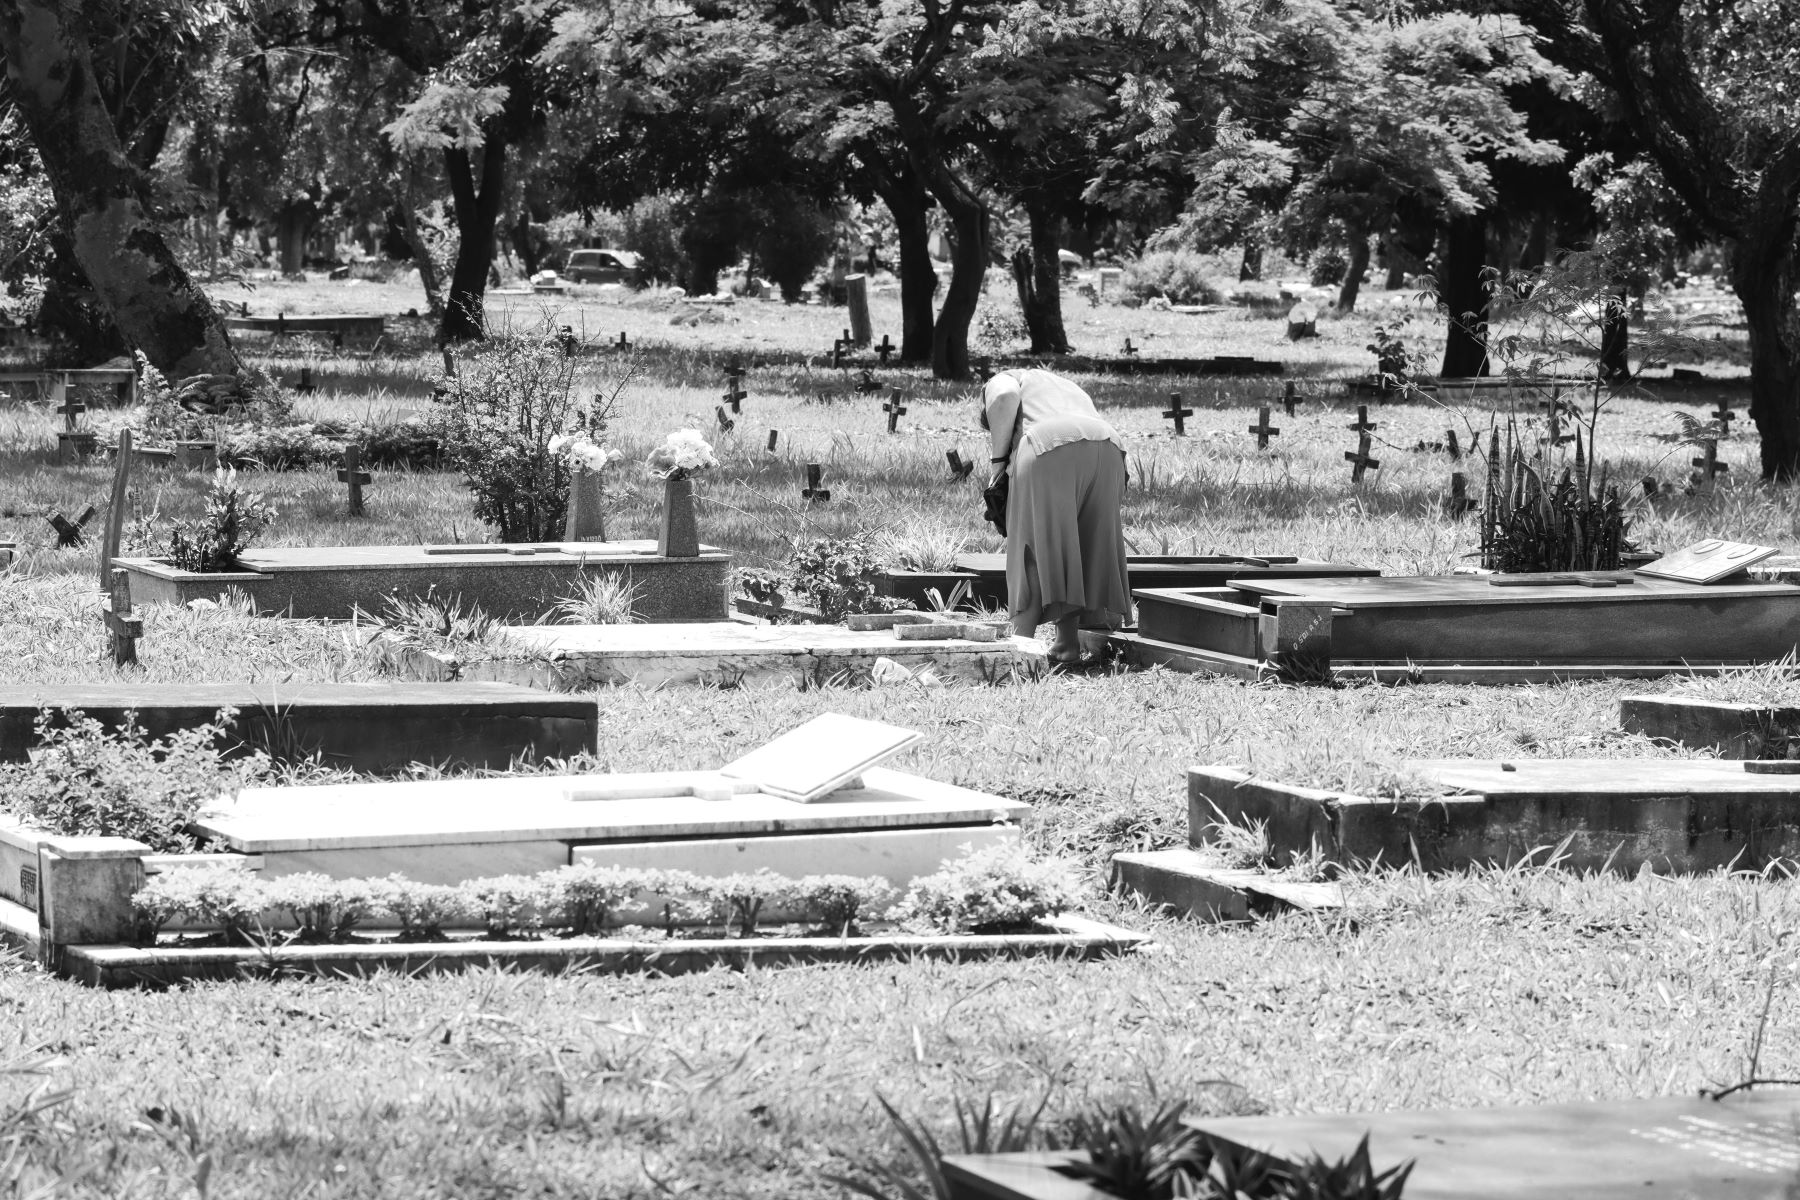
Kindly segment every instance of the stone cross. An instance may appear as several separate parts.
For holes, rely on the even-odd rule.
[[[136,664],[136,641],[144,635],[142,618],[134,612],[129,587],[129,572],[119,567],[110,572],[109,598],[103,605],[103,620],[108,631],[114,663],[118,666]]]
[[[1290,417],[1294,416],[1296,404],[1298,400],[1296,382],[1288,379],[1284,384],[1283,405],[1286,415]]]
[[[770,454],[776,452],[779,436],[779,431],[775,429],[770,429],[768,434],[767,445],[767,450]]]
[[[1139,348],[1134,347],[1129,335],[1125,340],[1122,352],[1127,358],[1134,357],[1140,353]]]
[[[614,346],[615,349],[621,351],[629,351],[631,347],[625,331],[621,331]]]
[[[958,450],[952,449],[946,451],[946,458],[952,473],[953,479],[959,481],[968,479],[972,473],[974,465],[973,461],[966,461],[962,459]]]
[[[52,515],[47,519],[57,533],[59,548],[76,547],[82,545],[85,525],[98,513],[96,507],[90,504],[72,522],[60,512]]]
[[[1171,407],[1160,414],[1165,418],[1173,421],[1175,436],[1185,436],[1185,420],[1194,415],[1194,410],[1183,407],[1181,393],[1173,391],[1170,395]]]
[[[731,412],[735,415],[741,414],[741,402],[748,397],[741,387],[744,376],[744,368],[735,361],[726,367],[727,386],[723,396],[723,402],[730,406]]]
[[[721,432],[729,432],[735,428],[735,421],[727,415],[723,406],[718,404],[715,408],[717,422]]]
[[[1461,457],[1461,451],[1456,432],[1452,429],[1446,430],[1445,446],[1452,461],[1459,461]]]
[[[1721,399],[1717,408],[1711,414],[1718,425],[1721,438],[1729,438],[1731,422],[1737,419],[1737,415],[1728,405],[1727,401]]]
[[[1451,477],[1450,493],[1444,503],[1445,512],[1453,518],[1459,518],[1478,507],[1477,503],[1467,495],[1467,476],[1461,472],[1454,472]]]
[[[342,458],[344,464],[337,472],[337,481],[347,484],[348,496],[346,513],[353,517],[365,515],[362,487],[372,481],[372,476],[361,468],[361,454],[359,446],[352,444],[345,447]]]
[[[300,370],[300,378],[293,386],[293,390],[299,394],[311,394],[315,392],[316,388],[312,380],[310,367],[302,366]]]
[[[903,394],[899,388],[893,388],[889,400],[881,406],[888,414],[887,425],[889,434],[897,433],[897,427],[899,418],[908,412],[908,408],[902,403]]]
[[[130,429],[120,430],[115,473],[99,565],[99,583],[102,591],[109,591],[113,580],[113,562],[119,551],[128,497],[129,481],[133,463],[133,438]]]
[[[1378,424],[1368,421],[1367,405],[1358,405],[1357,410],[1357,421],[1346,427],[1362,436],[1366,448],[1369,434],[1378,428]]]
[[[1269,424],[1271,412],[1269,407],[1264,406],[1259,409],[1259,420],[1257,424],[1248,427],[1248,432],[1256,435],[1259,450],[1268,448],[1268,439],[1272,436],[1279,436],[1280,429]]]
[[[1344,452],[1344,458],[1353,464],[1352,481],[1360,484],[1364,479],[1365,471],[1370,468],[1380,470],[1380,462],[1370,457],[1371,445],[1371,436],[1366,430],[1360,433],[1358,449],[1354,452]]]
[[[1729,464],[1717,461],[1717,444],[1715,439],[1709,438],[1702,441],[1702,456],[1692,459],[1693,466],[1698,468],[1697,491],[1701,494],[1709,494],[1714,492],[1716,475],[1728,471]]]
[[[73,431],[77,428],[78,417],[87,410],[87,405],[65,391],[65,397],[61,405],[57,406],[54,410],[63,414],[65,418],[65,430]]]
[[[893,345],[888,334],[884,333],[881,343],[874,348],[879,357],[880,363],[884,366],[888,364],[890,356],[899,348]]]
[[[831,497],[831,491],[821,486],[822,474],[822,465],[815,463],[809,463],[806,469],[807,485],[802,491],[803,498],[813,502],[829,501]]]

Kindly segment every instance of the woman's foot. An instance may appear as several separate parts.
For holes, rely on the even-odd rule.
[[[1047,655],[1052,662],[1070,664],[1079,662],[1082,657],[1078,628],[1078,615],[1056,621],[1056,634]]]

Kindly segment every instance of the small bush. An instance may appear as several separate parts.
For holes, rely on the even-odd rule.
[[[258,753],[226,764],[219,747],[234,714],[223,709],[211,723],[152,741],[133,720],[115,732],[75,710],[66,711],[67,726],[59,728],[50,710],[41,711],[35,725],[39,747],[28,763],[0,765],[0,811],[10,812],[31,826],[59,834],[136,838],[160,853],[190,852],[200,844],[189,828],[201,809],[223,790],[254,782],[269,771],[268,757]]]
[[[1124,267],[1123,286],[1125,294],[1141,303],[1159,295],[1174,304],[1220,304],[1224,293],[1206,274],[1207,260],[1201,255],[1190,251],[1164,250],[1149,252]]]
[[[473,920],[478,916],[473,894],[467,887],[422,883],[395,874],[373,882],[371,889],[377,911],[387,913],[398,921],[403,938],[410,940],[443,940],[445,926]]]
[[[552,614],[560,624],[624,624],[637,622],[636,609],[644,594],[643,586],[634,581],[630,571],[605,570],[583,574],[576,582],[576,591],[559,599],[552,608]]]
[[[915,879],[894,914],[909,925],[947,933],[1001,931],[1023,927],[1076,906],[1081,895],[1078,864],[1059,858],[1033,860],[1021,845],[1002,842],[982,850],[969,852],[949,863],[938,873]]]
[[[881,877],[858,877],[843,875],[806,876],[793,885],[793,902],[809,914],[824,928],[841,936],[848,936],[856,931],[859,918],[878,916],[893,903],[897,888]]]
[[[794,891],[794,881],[766,869],[753,872],[697,880],[698,897],[707,904],[711,923],[722,925],[729,934],[735,925],[739,936],[751,936],[763,907],[779,905]]]
[[[231,940],[242,940],[255,925],[266,906],[264,885],[252,873],[240,868],[215,866],[177,869],[154,876],[131,898],[142,929],[152,933],[178,917],[197,924],[219,927]]]
[[[201,518],[176,524],[170,533],[167,557],[177,569],[196,572],[219,572],[234,569],[236,554],[249,546],[274,522],[277,512],[261,493],[247,491],[239,486],[235,469],[221,467],[215,473],[207,493],[205,512]]]
[[[506,937],[541,928],[548,923],[559,897],[537,877],[512,875],[480,879],[468,885],[476,908],[491,937]]]
[[[358,925],[380,910],[381,890],[362,880],[334,880],[322,873],[299,873],[263,882],[262,907],[288,911],[296,923],[301,939],[311,941],[342,941]]]
[[[790,579],[793,595],[817,608],[827,622],[839,622],[852,613],[891,611],[900,605],[877,594],[877,577],[886,568],[883,558],[875,546],[872,535],[863,534],[845,538],[820,538],[797,546],[790,560]]]
[[[629,868],[601,867],[591,863],[580,863],[569,867],[543,873],[538,878],[547,895],[554,895],[563,922],[574,935],[596,935],[602,933],[616,910],[637,895],[652,889],[659,880],[658,873]]]

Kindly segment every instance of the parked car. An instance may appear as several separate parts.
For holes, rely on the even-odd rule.
[[[636,285],[641,283],[639,258],[634,252],[617,249],[579,249],[570,253],[562,275],[572,281],[579,283],[616,283]]]

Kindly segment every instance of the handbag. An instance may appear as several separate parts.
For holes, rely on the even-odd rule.
[[[1007,536],[1007,511],[1010,494],[1010,452],[1005,470],[983,489],[984,520],[993,525],[1003,539]],[[1023,412],[1023,396],[1013,425],[1013,446],[1015,450],[1019,430],[1022,424]]]

